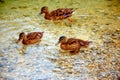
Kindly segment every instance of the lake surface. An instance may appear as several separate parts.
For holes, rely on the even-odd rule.
[[[73,1],[67,0],[13,0],[0,0],[0,80],[119,80],[120,78],[120,9],[120,0],[71,0]],[[73,55],[66,51],[60,49],[59,45],[55,45],[58,41],[59,37],[64,35],[69,38],[72,37],[92,41],[88,48],[82,48],[78,54]],[[72,22],[69,22],[66,18],[65,20],[53,22],[53,21],[43,19],[45,15],[37,16],[42,6],[48,6],[50,11],[54,10],[58,8],[75,8],[75,13],[71,16]],[[36,31],[44,31],[44,35],[41,42],[37,45],[28,45],[24,55],[21,54],[22,46],[24,46],[20,43],[17,44],[16,42],[21,32],[29,33]]]

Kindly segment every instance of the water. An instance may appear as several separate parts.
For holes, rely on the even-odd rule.
[[[81,1],[76,0],[72,1],[66,0],[66,5],[65,3],[63,7],[64,0],[34,0],[20,0],[22,1],[16,0],[4,0],[6,1],[0,4],[0,73],[0,80],[99,80],[97,79],[104,80],[102,79],[117,80],[120,76],[119,68],[120,58],[119,60],[120,54],[120,18],[119,20],[120,15],[119,8],[120,10],[119,0],[94,0],[90,1],[86,0],[79,0]],[[85,40],[89,40],[93,42],[88,48],[81,48],[81,51],[75,55],[71,55],[69,52],[61,50],[56,44],[60,36],[63,35],[68,37],[72,37],[79,38]],[[50,11],[58,8],[71,7],[76,9],[76,11],[71,18],[73,21],[72,23],[67,20],[68,19],[56,22],[45,20],[42,15],[38,17],[38,14],[42,6],[49,6]],[[28,33],[34,31],[45,31],[44,35],[39,45],[28,45],[24,55],[21,55],[22,43],[16,43],[19,33],[23,32]]]

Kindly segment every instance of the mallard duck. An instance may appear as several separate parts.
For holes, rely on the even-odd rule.
[[[23,44],[26,45],[37,43],[39,43],[40,42],[44,32],[36,32],[28,33],[27,35],[23,32],[22,31],[19,35],[19,38],[17,42],[22,41]]]
[[[58,43],[57,44],[61,43],[60,44],[60,48],[64,50],[69,50],[70,52],[76,54],[74,53],[78,53],[81,47],[88,47],[88,45],[92,42],[90,41],[86,41],[79,39],[72,38],[68,38],[64,36],[61,36],[59,39]]]
[[[43,33],[45,32],[34,32],[26,34],[23,32],[22,31],[19,35],[19,39],[18,39],[17,43],[21,41],[23,44],[23,45],[22,49],[20,53],[23,54],[25,54],[25,51],[27,47],[26,46],[28,45],[37,43],[38,44],[41,40],[42,36],[43,38]]]
[[[50,12],[49,13],[48,7],[45,6],[41,8],[41,12],[38,14],[42,14],[45,13],[45,14],[44,18],[48,20],[61,20],[69,17],[72,16],[73,11],[74,12],[73,8],[61,8],[54,10]]]

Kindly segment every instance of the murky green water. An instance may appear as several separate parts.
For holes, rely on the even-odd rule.
[[[120,58],[119,60],[120,54],[120,10],[119,12],[120,6],[120,0],[71,0],[73,1],[68,0],[64,1],[64,0],[12,0],[4,0],[4,2],[0,2],[0,80],[109,80],[119,80],[120,76]],[[66,51],[61,50],[56,44],[60,36],[63,35],[68,37],[72,37],[79,38],[85,40],[89,40],[93,42],[88,48],[81,48],[80,52],[76,55],[72,55]],[[72,8],[76,9],[76,11],[71,18],[74,21],[71,23],[66,19],[61,21],[55,22],[46,20],[42,17],[45,15],[37,16],[42,6],[48,6],[50,11],[59,8]],[[41,42],[39,45],[29,45],[26,50],[24,55],[19,54],[21,51],[22,43],[16,44],[16,41],[18,38],[19,33],[24,32],[28,33],[35,31],[43,31],[45,32]]]

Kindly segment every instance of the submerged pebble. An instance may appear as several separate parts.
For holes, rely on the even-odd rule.
[[[118,14],[119,14],[118,7],[114,6],[114,7],[107,3],[107,1],[87,1],[87,3],[83,1],[73,0],[75,1],[66,1],[66,4],[64,6],[68,7],[72,6],[73,8],[77,6],[76,13],[71,17],[73,20],[73,22],[68,22],[67,19],[62,21],[57,22],[44,20],[45,19],[41,17],[42,15],[39,17],[36,16],[39,12],[39,8],[45,6],[43,3],[48,4],[48,5],[51,9],[55,9],[56,4],[58,8],[62,8],[63,6],[63,0],[58,2],[57,1],[55,5],[53,0],[52,3],[52,7],[51,5],[51,1],[49,0],[45,1],[36,0],[38,1],[21,1],[17,0],[13,2],[8,0],[8,2],[5,1],[5,5],[0,3],[1,5],[0,10],[1,8],[0,23],[1,27],[0,32],[0,67],[0,71],[2,75],[1,77],[0,75],[0,80],[56,80],[99,80],[97,79],[104,80],[112,80],[117,79],[119,80],[120,77],[119,72],[119,65],[120,43],[120,27],[119,22],[120,18]],[[61,52],[61,51],[60,47],[55,45],[57,43],[58,39],[58,38],[63,35],[64,35],[68,37],[72,37],[79,38],[84,40],[88,40],[92,41],[92,43],[89,48],[81,48],[79,53],[75,55],[71,55],[66,51]],[[35,45],[29,46],[27,47],[26,54],[23,55],[19,54],[21,50],[22,46],[22,43],[16,44],[15,41],[18,37],[19,32],[31,32],[35,31],[43,31],[45,32],[44,36],[39,45]],[[110,2],[108,3],[110,3],[114,0],[110,0]],[[116,5],[117,1],[116,3],[111,3],[115,5]],[[93,5],[94,7],[90,6]],[[84,6],[87,5],[87,7]],[[28,4],[27,6],[25,5]],[[116,17],[117,14],[117,19]]]

